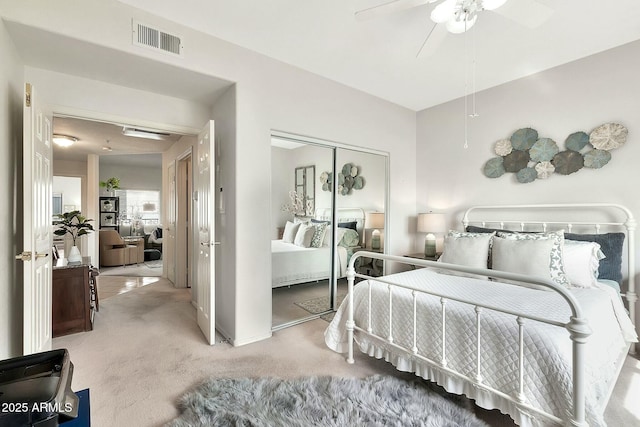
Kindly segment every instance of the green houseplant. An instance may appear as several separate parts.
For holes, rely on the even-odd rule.
[[[101,181],[99,184],[101,188],[105,188],[107,192],[111,193],[113,190],[121,188],[120,187],[120,182],[119,178],[115,177],[112,177],[105,181]]]
[[[94,230],[91,223],[92,219],[88,219],[81,215],[80,211],[77,210],[73,211],[55,215],[59,219],[54,220],[53,225],[58,227],[54,232],[55,235],[60,236],[70,235],[73,241],[73,245],[67,257],[68,262],[80,262],[82,258],[76,244],[78,237],[85,235]]]

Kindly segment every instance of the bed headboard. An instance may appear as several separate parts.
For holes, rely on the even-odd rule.
[[[364,231],[365,213],[362,208],[338,208],[336,211],[336,219],[337,223],[346,222],[356,222],[356,230],[359,234],[361,246],[364,246]],[[332,208],[318,208],[316,210],[314,218],[318,220],[327,221],[332,221]]]
[[[623,274],[627,279],[627,290],[623,295],[627,299],[630,317],[635,326],[635,308],[637,297],[635,286],[635,231],[637,224],[631,211],[622,205],[602,203],[585,203],[583,204],[550,204],[528,205],[480,206],[471,207],[464,212],[462,222],[464,227],[472,225],[488,228],[504,229],[520,231],[551,231],[563,229],[567,232],[578,233],[590,233],[597,234],[609,232],[624,232],[626,236],[623,248]]]

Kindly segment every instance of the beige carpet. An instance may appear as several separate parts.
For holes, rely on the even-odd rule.
[[[122,267],[102,267],[99,269],[100,275],[107,276],[119,276],[142,277],[161,277],[163,272],[162,260],[154,261],[137,264],[129,265]]]
[[[68,348],[74,366],[73,390],[91,388],[91,414],[93,427],[134,426],[160,426],[178,415],[176,400],[187,390],[209,377],[233,377],[272,376],[286,378],[313,375],[332,375],[346,377],[362,377],[375,374],[386,374],[398,376],[413,376],[397,372],[390,364],[357,353],[355,365],[348,365],[342,356],[325,347],[323,333],[328,323],[319,319],[274,333],[272,339],[236,348],[224,343],[211,347],[206,344],[195,322],[195,310],[191,304],[189,289],[174,289],[165,278],[157,282],[107,299],[101,303],[100,312],[95,315],[95,330],[54,339],[54,348]],[[639,425],[640,361],[628,357],[605,417],[610,426]],[[496,413],[477,409],[477,413],[493,426],[513,426],[509,418]]]

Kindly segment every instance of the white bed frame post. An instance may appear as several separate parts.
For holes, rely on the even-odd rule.
[[[586,320],[580,314],[580,317],[572,317],[566,327],[570,333],[571,340],[573,341],[573,364],[572,368],[573,372],[573,416],[570,422],[572,426],[588,426],[585,419],[586,411],[586,385],[584,368],[585,364],[585,355],[587,339],[592,332]]]
[[[348,339],[348,356],[346,360],[350,365],[354,363],[353,345],[354,347],[354,331],[355,323],[354,319],[353,294],[353,289],[355,278],[355,272],[354,263],[355,262],[351,261],[347,269],[348,295],[348,317],[346,323],[346,327]]]
[[[628,302],[629,315],[632,322],[636,327],[636,302],[638,298],[635,289],[635,230],[637,226],[637,223],[630,211],[626,210],[628,217],[625,226],[627,228],[628,242],[628,288],[626,294],[626,298]],[[630,346],[630,354],[635,355],[636,353],[636,348],[637,344]]]

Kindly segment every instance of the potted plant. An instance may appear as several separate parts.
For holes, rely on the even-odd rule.
[[[80,211],[75,210],[75,211],[68,212],[56,215],[58,219],[54,220],[53,224],[58,227],[54,232],[55,235],[62,236],[69,234],[72,238],[73,245],[67,257],[68,262],[80,262],[82,259],[78,247],[76,246],[77,238],[94,230],[91,223],[92,219],[88,219],[81,215]]]
[[[120,188],[120,182],[119,178],[115,177],[112,177],[105,181],[102,181],[99,183],[100,187],[105,188],[107,192],[111,195],[113,195],[113,191]]]

